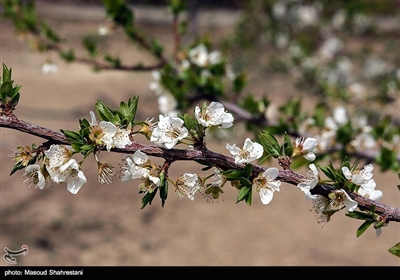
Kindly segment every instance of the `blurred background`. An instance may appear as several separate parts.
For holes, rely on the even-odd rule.
[[[95,161],[89,158],[82,167],[88,180],[76,196],[69,193],[63,184],[43,191],[30,189],[24,184],[21,170],[10,176],[14,163],[8,155],[19,145],[41,144],[44,140],[17,131],[0,128],[1,246],[16,250],[25,244],[29,246],[29,254],[18,257],[18,265],[137,266],[177,265],[278,266],[347,266],[399,266],[400,260],[386,251],[400,240],[399,224],[389,224],[378,238],[372,228],[357,238],[356,231],[362,222],[345,217],[344,213],[334,215],[329,223],[321,227],[311,211],[311,204],[296,187],[285,183],[269,205],[263,205],[256,196],[251,207],[243,202],[236,204],[237,191],[228,184],[223,187],[224,193],[219,200],[209,204],[202,196],[196,196],[195,200],[181,199],[171,187],[164,209],[157,198],[142,210],[137,186],[140,181],[120,182],[117,177],[111,185],[98,184]],[[227,55],[233,69],[246,69],[250,81],[245,90],[257,96],[267,94],[275,109],[294,97],[302,96],[307,109],[323,99],[328,103],[361,107],[365,110],[386,112],[399,120],[399,83],[400,77],[399,30],[399,1],[235,1],[188,1],[188,23],[190,32],[183,40],[189,42],[197,35],[207,34],[218,48]],[[64,62],[56,53],[34,51],[23,36],[16,36],[12,22],[2,17],[0,33],[0,61],[12,69],[14,83],[22,85],[20,101],[14,114],[25,121],[57,131],[64,129],[76,131],[79,127],[78,119],[88,118],[98,97],[111,108],[119,107],[119,102],[135,95],[140,95],[137,119],[158,116],[157,98],[148,86],[152,79],[151,72],[93,71],[88,65]],[[55,1],[35,0],[38,16],[46,19],[78,53],[86,54],[80,40],[87,34],[94,34],[103,47],[130,62],[152,62],[152,57],[126,40],[122,31],[107,29],[109,22],[99,1]],[[134,10],[137,24],[145,34],[162,42],[170,54],[173,47],[172,18],[165,1],[128,1]],[[399,208],[398,176],[395,172],[374,170],[374,178],[384,195],[381,202]],[[239,125],[228,138],[209,138],[207,148],[228,155],[224,143],[243,143],[247,132]],[[170,176],[174,179],[183,172],[198,172],[199,166],[189,162],[177,162],[171,167]],[[121,154],[101,153],[101,161],[117,165],[122,163]],[[354,99],[347,99],[332,88],[353,92]],[[43,68],[49,62],[53,68]],[[9,265],[2,259],[1,265]]]

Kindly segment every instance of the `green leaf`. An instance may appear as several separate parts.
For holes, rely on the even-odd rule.
[[[23,162],[17,162],[14,166],[10,174],[10,176],[15,173],[15,172],[24,168],[26,167],[21,163]]]
[[[284,146],[284,151],[285,155],[290,156],[292,155],[293,151],[293,144],[290,138],[287,133],[288,132],[285,132],[284,137],[284,143],[283,148]]]
[[[79,122],[81,130],[84,129],[89,128],[91,126],[87,119],[80,119]]]
[[[60,51],[59,53],[61,58],[65,60],[67,62],[71,62],[75,60],[75,55],[73,50],[71,49],[67,51]]]
[[[227,180],[231,181],[232,180],[236,180],[243,176],[243,172],[241,170],[237,170],[231,169],[229,170],[228,170],[221,172],[223,176],[225,176]]]
[[[243,169],[243,176],[247,178],[248,177],[251,175],[253,169],[253,165],[251,164],[246,164],[246,165]]]
[[[189,130],[197,130],[197,124],[198,124],[196,119],[192,117],[188,114],[186,113],[183,117],[185,127]]]
[[[151,43],[152,50],[155,55],[157,56],[161,56],[163,52],[164,49],[163,48],[162,44],[156,40],[152,40]]]
[[[138,103],[139,101],[139,96],[134,96],[133,98],[129,98],[128,103],[128,105],[131,111],[132,117],[132,121],[134,120],[136,115]]]
[[[133,27],[132,26],[134,21],[134,17],[133,13],[125,2],[124,0],[103,0],[104,7],[106,8],[107,15],[116,23],[120,25],[125,29]]]
[[[248,187],[244,186],[239,190],[236,202],[237,203],[243,200],[244,200],[251,190],[251,187]]]
[[[183,12],[186,6],[186,2],[182,0],[170,0],[168,5],[171,10],[172,10],[173,14],[177,15],[182,12]]]
[[[389,252],[396,256],[400,258],[400,242],[398,243],[392,247],[388,249]]]
[[[81,146],[84,144],[80,143],[74,142],[70,144],[72,145],[71,146],[75,151],[80,152],[81,148]]]
[[[318,165],[318,166],[323,173],[330,179],[333,181],[336,181],[336,176],[337,178],[336,172],[333,168],[333,167],[329,165],[327,166],[322,166]]]
[[[100,119],[104,121],[112,121],[112,120],[114,117],[114,115],[111,109],[105,105],[102,101],[98,99],[95,106],[96,107],[96,111]]]
[[[280,155],[280,147],[278,142],[276,138],[270,133],[264,132],[265,131],[260,131],[259,136],[260,142],[264,149],[270,156],[277,157]]]
[[[345,213],[346,216],[356,219],[359,219],[368,221],[373,222],[374,220],[373,216],[370,214],[362,212],[356,211],[351,212]]]
[[[160,196],[162,203],[162,207],[164,207],[165,202],[167,198],[168,192],[168,182],[165,177],[165,173],[163,172],[161,172],[160,175],[160,187],[159,185],[160,192]]]
[[[157,188],[152,192],[147,192],[143,197],[141,203],[142,201],[141,208],[139,209],[144,209],[144,208],[147,204],[151,205],[151,203],[155,196],[157,192],[158,188]]]
[[[16,107],[16,106],[18,103],[20,98],[20,94],[18,92],[17,94],[13,96],[10,102],[10,103],[12,107]]]
[[[1,83],[0,92],[1,99],[3,102],[7,102],[9,101],[9,97],[12,97],[13,95],[13,89],[12,82],[8,80],[4,81],[3,81],[2,85]]]
[[[247,205],[251,206],[252,202],[252,191],[250,191],[247,196],[245,200]]]
[[[251,186],[252,184],[249,180],[243,177],[240,177],[239,180],[241,185],[246,186]]]
[[[7,81],[7,80],[12,82],[11,79],[11,75],[12,71],[11,67],[10,69],[6,66],[7,65],[3,63],[3,75],[1,80],[2,82]]]
[[[356,236],[358,237],[362,235],[366,230],[373,222],[371,221],[366,221],[357,229]]]
[[[65,130],[61,129],[60,131],[62,132],[70,143],[75,142],[79,142],[83,143],[81,136],[79,133],[67,130]]]
[[[122,115],[123,116],[127,119],[129,119],[131,116],[131,112],[128,105],[125,102],[121,101],[120,104],[119,111]]]
[[[84,38],[82,43],[87,52],[89,53],[90,57],[96,57],[98,53],[97,49],[97,45],[96,42],[92,36],[88,36]]]

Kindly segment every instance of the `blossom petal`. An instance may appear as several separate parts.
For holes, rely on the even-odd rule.
[[[273,197],[273,191],[269,189],[260,189],[259,193],[260,197],[262,203],[266,205],[267,204],[268,204],[272,201]]]

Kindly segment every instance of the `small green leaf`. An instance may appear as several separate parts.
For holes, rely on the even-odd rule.
[[[14,166],[10,174],[10,176],[15,173],[15,172],[24,168],[26,167],[21,163],[23,162],[17,162]]]
[[[336,181],[336,176],[337,178],[336,172],[332,167],[332,166],[327,165],[329,166],[318,166],[323,173],[330,179],[333,181]]]
[[[10,69],[6,66],[7,65],[3,63],[3,75],[1,81],[3,82],[9,80],[7,81],[11,81],[11,75],[12,71],[11,67]]]
[[[130,108],[132,118],[132,122],[134,120],[136,115],[138,103],[139,101],[139,96],[134,96],[133,98],[129,98],[128,103],[129,108]]]
[[[131,117],[131,112],[128,105],[125,102],[121,101],[120,104],[119,111],[122,115],[123,116],[127,119],[130,119]]]
[[[247,196],[245,202],[246,200],[246,205],[247,203],[250,207],[252,203],[252,191],[250,191]]]
[[[16,107],[16,106],[18,103],[20,98],[20,94],[18,92],[17,94],[13,96],[10,103],[12,107]]]
[[[189,130],[197,130],[197,124],[198,124],[196,120],[188,114],[186,113],[183,117],[185,127]]]
[[[288,132],[285,132],[284,137],[284,143],[283,148],[284,146],[284,151],[285,155],[290,156],[292,155],[293,151],[293,144],[290,138],[287,133]]]
[[[167,198],[168,192],[168,182],[165,177],[165,173],[163,172],[161,172],[160,175],[160,187],[159,185],[160,191],[160,196],[162,203],[162,207],[164,207],[165,202]]]
[[[246,186],[251,186],[252,184],[249,180],[243,177],[240,177],[239,180],[241,185]]]
[[[79,133],[67,130],[60,129],[62,130],[59,130],[63,133],[69,142],[80,142],[84,143],[83,142],[81,138],[81,135]]]
[[[114,117],[114,115],[111,109],[105,105],[102,101],[98,99],[95,106],[96,106],[96,111],[100,119],[104,121],[111,121]]]
[[[148,192],[143,196],[142,201],[141,208],[139,209],[144,209],[144,208],[147,204],[151,205],[151,203],[154,198],[156,194],[158,189],[156,188],[152,193]]]
[[[87,119],[80,119],[79,121],[81,130],[84,129],[89,128],[91,126]]]
[[[244,186],[239,190],[236,203],[240,202],[240,201],[244,200],[251,190],[251,187],[248,187]]]
[[[356,211],[351,212],[345,213],[346,216],[356,219],[359,219],[369,221],[371,222],[375,220],[374,219],[372,215],[367,213]]]
[[[249,177],[252,172],[253,168],[253,165],[251,164],[246,164],[246,165],[243,169],[243,176],[247,178],[248,177]]]
[[[400,258],[400,242],[398,243],[392,247],[388,249],[389,252],[396,256]]]
[[[362,235],[364,233],[368,227],[370,227],[373,222],[371,221],[366,221],[357,229],[356,236],[358,237]]]
[[[259,137],[261,145],[265,148],[264,149],[270,156],[277,157],[280,155],[280,146],[277,140],[271,133],[267,133],[267,132],[262,131],[259,133]]]
[[[228,179],[226,180],[236,180],[243,176],[243,172],[241,170],[237,170],[231,169],[229,170],[223,171],[222,174],[224,176]]]
[[[67,62],[71,62],[75,60],[75,55],[73,50],[71,49],[67,51],[62,51],[59,53],[61,58],[65,60]]]
[[[9,98],[13,96],[13,91],[12,82],[8,80],[4,81],[3,81],[2,85],[1,83],[0,92],[1,100],[4,102],[8,102]]]
[[[72,144],[71,142],[71,146],[75,151],[79,151],[81,150],[81,146],[84,144],[80,143],[73,142]]]

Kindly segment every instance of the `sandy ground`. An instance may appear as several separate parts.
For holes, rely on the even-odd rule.
[[[43,140],[17,131],[1,128],[0,133],[1,236],[0,241],[1,248],[20,249],[23,244],[29,245],[29,254],[18,257],[18,265],[49,266],[55,265],[144,266],[188,266],[192,265],[222,266],[395,266],[399,266],[400,260],[386,251],[400,240],[399,224],[393,223],[385,228],[381,236],[377,238],[374,230],[369,229],[360,237],[356,238],[356,230],[362,222],[338,214],[333,216],[332,221],[321,228],[310,211],[311,205],[296,187],[283,183],[270,205],[262,205],[256,195],[251,208],[244,203],[235,204],[237,192],[229,185],[225,185],[223,198],[217,203],[208,203],[199,195],[192,201],[185,199],[181,200],[171,188],[164,209],[158,199],[141,211],[137,186],[139,181],[124,183],[117,181],[111,185],[102,185],[97,182],[94,161],[89,159],[83,168],[88,180],[77,195],[70,194],[64,184],[44,191],[29,189],[22,183],[21,172],[8,176],[14,164],[8,156],[17,145],[40,144]],[[64,129],[77,130],[79,118],[89,118],[89,111],[93,110],[98,97],[111,107],[116,107],[121,100],[125,100],[134,95],[141,95],[137,118],[142,119],[151,116],[157,116],[155,96],[148,90],[148,84],[152,79],[150,73],[93,72],[85,65],[65,64],[54,54],[40,54],[30,51],[22,41],[14,35],[11,22],[1,19],[1,44],[0,61],[13,69],[13,80],[22,86],[20,102],[15,113],[26,121],[55,130]],[[80,36],[89,32],[93,34],[103,19],[98,13],[82,6],[78,10],[92,16],[78,17],[59,9],[52,11],[49,16],[59,32],[73,45],[78,45]],[[376,171],[374,177],[384,194],[382,202],[396,207],[400,205],[397,174]],[[148,61],[148,56],[127,43],[122,35],[117,32],[113,40],[105,41],[111,49],[132,61]],[[257,84],[259,91],[278,92],[271,99],[281,100],[278,94],[293,94],[294,85],[278,77],[271,77]],[[164,42],[169,42],[171,29],[170,24],[146,21],[146,14],[141,14],[143,20],[139,22],[146,32]],[[196,164],[178,162],[172,166],[170,175],[173,179],[183,171],[194,172],[199,170]],[[60,66],[58,72],[45,75],[40,72],[41,64],[49,57]],[[101,160],[115,164],[120,163],[121,154],[101,153]],[[222,153],[227,153],[224,142],[210,141],[209,147]],[[216,36],[228,30],[208,25]],[[230,143],[243,143],[243,135],[237,133]],[[42,4],[42,12],[46,11],[46,5]],[[2,258],[1,265],[9,265]]]

